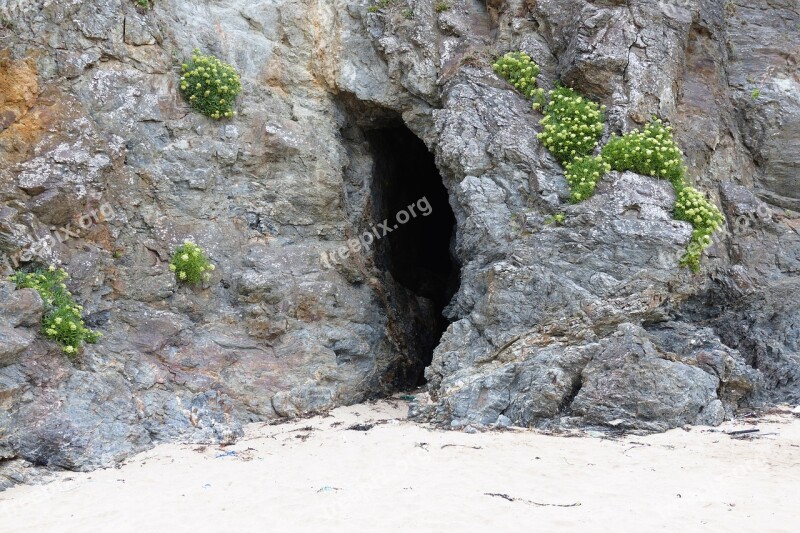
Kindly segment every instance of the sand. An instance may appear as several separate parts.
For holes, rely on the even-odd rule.
[[[89,473],[59,473],[52,484],[16,487],[0,494],[0,531],[350,531],[541,531],[564,530],[601,531],[797,531],[800,527],[800,418],[789,412],[712,428],[677,429],[664,434],[608,439],[597,433],[557,437],[527,430],[469,434],[435,430],[405,420],[405,403],[397,400],[337,409],[328,415],[276,425],[251,424],[241,442],[225,448],[184,444],[164,444],[133,458],[120,467]],[[759,428],[758,438],[739,439],[724,432]],[[367,424],[363,430],[347,429],[354,424]]]

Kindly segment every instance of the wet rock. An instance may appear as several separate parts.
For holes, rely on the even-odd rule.
[[[756,368],[765,385],[759,391],[759,397],[766,401],[800,403],[800,332],[798,328],[800,313],[795,296],[800,290],[800,284],[795,280],[787,280],[782,283],[754,293],[740,299],[730,308],[712,318],[705,319],[711,324],[725,342],[742,353],[748,368]]]

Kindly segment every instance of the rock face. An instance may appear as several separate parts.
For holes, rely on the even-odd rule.
[[[689,423],[717,424],[741,407],[767,401],[800,401],[800,177],[800,31],[800,9],[795,1],[584,2],[576,0],[454,0],[442,11],[426,0],[398,1],[374,12],[366,1],[313,0],[219,1],[158,0],[146,11],[129,0],[11,1],[0,5],[0,251],[6,272],[58,262],[71,274],[70,288],[85,308],[88,324],[105,335],[71,362],[37,332],[43,306],[36,293],[0,283],[0,479],[23,480],[20,463],[84,469],[112,463],[164,439],[179,437],[205,442],[234,440],[245,422],[319,411],[418,384],[424,370],[428,390],[412,407],[417,418],[447,424],[596,425],[655,431]],[[536,140],[540,116],[490,68],[495,55],[523,49],[543,68],[539,83],[548,89],[559,79],[608,106],[608,134],[637,127],[656,115],[672,122],[695,184],[725,211],[727,224],[697,275],[676,266],[692,230],[670,216],[675,195],[667,183],[628,173],[607,175],[591,200],[570,206],[562,169]],[[217,122],[193,112],[177,92],[180,62],[196,47],[236,66],[244,84],[235,119]],[[218,269],[202,288],[179,287],[166,266],[173,248],[188,237],[206,249]],[[404,139],[416,136],[430,149],[435,178],[411,188],[396,167],[416,173],[429,164]],[[430,198],[436,216],[418,215],[404,227],[392,228],[398,204],[423,207],[411,193]],[[448,258],[433,260],[428,237],[452,230]],[[417,225],[420,242],[383,235],[376,229],[383,220],[395,237]],[[434,203],[434,187],[444,187],[445,203]]]

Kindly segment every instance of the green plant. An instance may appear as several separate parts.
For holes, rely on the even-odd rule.
[[[388,7],[392,4],[394,0],[378,0],[377,4],[368,7],[367,11],[371,13],[376,13],[382,9],[384,9]]]
[[[135,3],[140,7],[145,8],[143,9],[148,9],[151,7],[150,2],[150,0],[134,0]]]
[[[404,8],[401,12],[402,16],[407,19],[411,19],[414,17],[414,13],[412,9],[410,8]]]
[[[605,106],[601,106],[583,97],[571,88],[561,86],[548,93],[550,99],[544,110],[545,117],[539,122],[545,129],[537,136],[560,163],[564,164],[578,157],[585,156],[592,153],[602,134],[603,128]]]
[[[668,180],[673,183],[677,190],[683,187],[685,175],[687,169],[683,164],[683,156],[682,152],[673,139],[671,126],[665,126],[660,119],[650,122],[643,130],[630,132],[620,137],[612,134],[611,138],[602,150],[602,156],[610,164],[612,169],[618,171],[632,171],[639,174]]]
[[[540,122],[545,130],[537,136],[546,148],[563,164],[567,165],[566,177],[572,191],[571,198],[573,202],[588,198],[593,192],[597,182],[608,171],[607,166],[601,159],[588,157],[594,150],[602,134],[605,107],[583,97],[571,88],[560,86],[548,93],[549,101],[545,96],[544,90],[537,87],[537,79],[540,69],[525,52],[511,52],[498,59],[493,66],[496,73],[503,77],[529,99],[535,100],[532,105],[535,110],[544,107],[545,116]]]
[[[687,169],[683,164],[683,154],[673,138],[671,126],[665,126],[661,120],[654,120],[640,131],[630,132],[620,137],[614,135],[602,149],[600,156],[591,156],[602,135],[605,107],[585,98],[571,88],[560,86],[549,92],[547,99],[535,83],[539,70],[526,53],[512,52],[497,60],[493,70],[510,82],[528,98],[534,100],[533,108],[542,108],[545,116],[540,122],[544,129],[538,136],[542,143],[565,168],[565,177],[570,188],[570,202],[579,202],[592,196],[599,181],[609,170],[632,171],[639,174],[669,180],[675,189],[677,196],[674,212],[675,219],[690,222],[693,227],[692,239],[679,263],[697,272],[702,253],[711,243],[711,235],[723,226],[723,214],[697,190],[687,185],[685,179]],[[563,224],[564,214],[557,214],[546,219],[545,224]],[[758,90],[753,90],[753,99],[760,97]]]
[[[761,94],[759,88],[758,90],[757,88],[752,90],[751,95],[752,99],[755,100],[759,99]]]
[[[687,185],[678,190],[674,211],[674,219],[689,222],[693,227],[692,238],[686,252],[681,259],[680,264],[690,268],[695,272],[699,270],[701,253],[712,244],[711,235],[722,227],[724,217],[718,208],[713,204],[699,191],[693,187]]]
[[[180,87],[183,94],[189,101],[191,105],[206,116],[216,119],[227,117],[232,117],[235,113],[233,109],[233,103],[241,91],[241,81],[234,68],[213,56],[201,54],[199,50],[194,49],[191,60],[182,65],[182,72]]]
[[[443,0],[440,0],[435,6],[435,12],[438,13],[442,13],[442,12],[450,10],[452,6],[447,2]]]
[[[94,344],[102,334],[86,328],[81,313],[83,308],[76,303],[65,282],[68,277],[67,273],[62,269],[58,269],[54,266],[50,266],[48,270],[39,270],[29,273],[17,271],[9,278],[16,284],[17,289],[28,288],[36,290],[42,298],[45,310],[42,325],[42,331],[46,337],[55,341],[61,345],[64,352],[71,356],[77,353],[83,342]]]
[[[518,90],[528,99],[542,98],[544,94],[543,89],[537,88],[536,80],[539,74],[540,70],[539,66],[534,63],[529,55],[523,52],[510,52],[497,59],[493,65],[494,71],[499,75],[505,79]]]
[[[611,170],[611,166],[600,156],[595,157],[587,156],[579,157],[566,164],[565,169],[565,178],[570,188],[571,194],[570,200],[574,203],[587,199],[593,195],[597,184],[603,176]]]
[[[554,225],[558,226],[562,225],[565,220],[565,213],[557,213],[547,217],[544,222],[548,225]]]
[[[677,197],[674,212],[674,219],[691,223],[693,227],[692,238],[685,253],[681,259],[680,264],[698,272],[702,252],[711,245],[711,235],[721,227],[724,220],[722,213],[696,189],[686,184],[687,167],[683,166],[683,154],[673,138],[671,126],[665,126],[661,120],[654,120],[641,131],[630,132],[620,137],[614,136],[602,150],[602,155],[615,171],[631,171],[644,175],[669,180],[675,189]]]
[[[192,284],[197,284],[210,278],[211,273],[215,268],[201,248],[190,240],[186,240],[184,243],[176,248],[171,257],[169,269],[175,273],[177,281],[181,283]]]

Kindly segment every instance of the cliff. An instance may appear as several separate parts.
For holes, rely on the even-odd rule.
[[[111,464],[164,439],[232,442],[246,423],[319,411],[427,383],[411,407],[415,418],[447,425],[594,425],[657,431],[685,424],[718,424],[741,408],[800,398],[800,5],[796,0],[605,0],[486,0],[347,2],[336,0],[156,0],[146,9],[129,0],[9,0],[0,7],[0,247],[6,276],[15,270],[62,265],[88,325],[104,335],[71,359],[38,331],[44,307],[37,293],[0,281],[0,479],[24,480],[30,464],[79,470]],[[688,178],[727,218],[696,273],[677,264],[692,234],[691,225],[672,219],[675,193],[666,181],[627,172],[610,172],[590,200],[572,205],[562,167],[537,139],[542,115],[491,68],[496,56],[522,49],[541,67],[538,84],[548,90],[560,82],[607,106],[604,138],[644,126],[654,115],[670,122],[688,167]],[[242,78],[233,118],[214,121],[194,111],[179,92],[181,65],[195,48],[231,63]],[[201,246],[217,268],[198,288],[179,285],[168,267],[172,250],[187,238]]]

